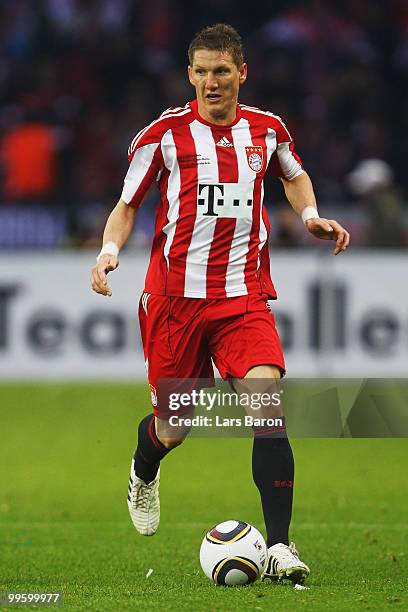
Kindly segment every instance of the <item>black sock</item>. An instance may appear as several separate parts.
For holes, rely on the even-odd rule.
[[[294,471],[294,461],[291,447],[287,437],[259,437],[255,435],[253,446],[252,463],[253,479],[260,492],[267,535],[267,546],[269,547],[277,543],[281,542],[287,545],[290,543],[288,534],[292,511]]]
[[[134,455],[136,475],[146,483],[152,482],[157,474],[160,462],[171,450],[166,448],[157,437],[154,418],[153,414],[149,414],[140,422],[138,430],[138,445]]]

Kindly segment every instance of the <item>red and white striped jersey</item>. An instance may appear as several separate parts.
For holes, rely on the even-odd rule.
[[[238,104],[235,122],[227,126],[211,124],[200,117],[196,100],[182,107],[169,109],[134,137],[128,150],[130,165],[125,179],[121,198],[129,205],[139,207],[151,184],[156,180],[162,196],[156,212],[155,232],[144,291],[153,294],[199,298],[224,298],[256,293],[266,293],[272,298],[277,297],[270,276],[268,243],[269,221],[263,203],[263,178],[268,169],[275,175],[291,180],[303,172],[301,161],[294,151],[294,142],[280,117],[256,108]]]

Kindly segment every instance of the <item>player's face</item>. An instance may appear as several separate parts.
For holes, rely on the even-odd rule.
[[[214,123],[227,124],[232,122],[235,118],[239,87],[245,82],[247,74],[247,67],[245,63],[239,68],[235,64],[230,53],[205,49],[201,49],[194,51],[193,64],[188,67],[189,82],[195,87],[199,110],[204,119]]]

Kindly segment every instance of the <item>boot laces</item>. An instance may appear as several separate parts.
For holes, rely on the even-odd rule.
[[[132,491],[131,500],[133,507],[142,509],[143,510],[148,510],[151,500],[151,495],[153,488],[152,484],[139,483],[136,488]]]
[[[288,545],[290,546],[282,545],[280,548],[280,555],[282,560],[288,561],[291,563],[295,563],[299,562],[299,556],[297,551],[293,542],[292,542]]]

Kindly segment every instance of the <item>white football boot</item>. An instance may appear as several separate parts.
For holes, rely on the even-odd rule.
[[[268,550],[268,559],[266,568],[262,576],[262,580],[269,579],[273,581],[280,581],[284,579],[288,579],[297,584],[302,584],[309,575],[310,571],[309,567],[299,559],[298,553],[293,542],[288,546],[282,543],[278,543],[272,546]]]
[[[146,536],[150,536],[155,534],[158,528],[160,520],[160,502],[159,497],[160,467],[155,478],[151,483],[147,484],[135,474],[134,465],[134,459],[132,459],[131,470],[130,474],[127,500],[129,512],[133,523],[137,531],[141,534]]]

